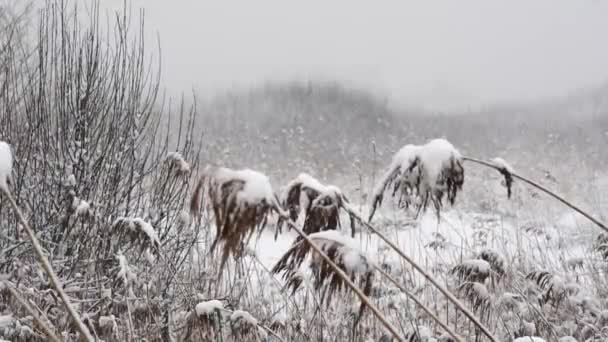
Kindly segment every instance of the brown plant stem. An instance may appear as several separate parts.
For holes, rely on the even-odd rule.
[[[546,188],[538,183],[531,180],[523,176],[517,174],[511,171],[508,171],[513,177],[526,183],[542,191],[547,194],[556,199],[563,204],[574,210],[588,219],[596,225],[608,233],[608,226],[592,216],[575,205],[554,192]],[[468,157],[463,157],[463,160],[468,161],[492,168],[499,171],[502,171],[502,168],[490,162],[484,161],[476,158]]]
[[[373,313],[398,341],[405,342],[405,339],[399,336],[395,327],[387,321],[386,317],[373,305],[369,299],[350,279],[316,244],[304,233],[288,217],[285,217],[287,224],[299,234],[324,260],[346,283],[351,289],[360,299],[364,303],[368,306]]]
[[[83,339],[89,342],[93,342],[94,340],[92,336],[71,304],[67,295],[63,290],[62,286],[59,280],[46,257],[43,253],[42,249],[37,239],[12,195],[9,189],[2,186],[2,190],[8,199],[16,214],[20,222],[24,228],[32,244],[40,262],[48,275],[52,286],[59,295],[65,306],[69,314],[72,318],[78,330],[81,334]]]

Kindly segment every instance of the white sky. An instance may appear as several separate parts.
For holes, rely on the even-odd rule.
[[[433,108],[453,108],[516,100],[531,100],[565,93],[583,87],[592,86],[608,80],[608,0],[520,0],[398,1],[310,0],[300,1],[276,0],[239,1],[221,0],[138,0],[132,3],[145,7],[147,28],[160,34],[162,48],[164,84],[173,92],[188,91],[193,88],[204,93],[214,92],[233,86],[246,86],[272,80],[321,78],[353,82],[385,94],[393,101],[427,106]],[[115,3],[121,4],[123,0],[106,0],[106,4]]]

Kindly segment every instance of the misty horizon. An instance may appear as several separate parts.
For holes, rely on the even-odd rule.
[[[162,1],[131,1],[132,9],[144,7],[149,43],[156,43],[156,33],[161,39],[164,85],[171,95],[193,90],[203,95],[216,95],[230,89],[253,87],[267,82],[331,80],[370,90],[387,98],[393,103],[435,110],[460,110],[504,103],[532,102],[568,95],[577,91],[602,85],[608,80],[608,45],[604,44],[605,34],[608,30],[608,3],[596,1],[553,1],[523,2],[470,1],[458,4],[431,2],[389,2],[381,4],[312,1],[305,4],[288,4],[277,1],[247,3],[181,0],[170,4]],[[122,1],[114,0],[107,4],[108,8],[120,8]]]

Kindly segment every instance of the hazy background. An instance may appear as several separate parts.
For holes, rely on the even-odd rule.
[[[606,81],[608,74],[608,2],[595,0],[493,1],[482,0],[438,1],[278,1],[137,0],[129,2],[135,7],[145,6],[147,28],[159,34],[162,44],[164,82],[171,92],[189,91],[193,87],[202,93],[215,94],[227,88],[252,86],[269,80],[326,79],[353,83],[389,98],[392,103],[441,110],[475,108],[498,102],[526,101],[566,94],[577,89],[594,86]],[[124,1],[112,0],[105,3],[110,7],[120,7]]]
[[[608,70],[608,1],[599,1],[421,1],[251,1],[141,0],[129,2],[135,8],[145,6],[149,48],[153,48],[159,37],[162,51],[162,85],[169,95],[197,94],[199,140],[203,140],[203,162],[238,167],[250,167],[267,173],[278,187],[301,172],[308,172],[326,182],[336,184],[363,199],[396,150],[408,143],[421,144],[432,138],[445,137],[466,154],[481,158],[502,157],[510,161],[519,171],[598,210],[608,190]],[[472,166],[467,168],[469,204],[493,199],[483,180],[497,176]],[[109,8],[120,9],[123,1],[113,0],[103,3]]]

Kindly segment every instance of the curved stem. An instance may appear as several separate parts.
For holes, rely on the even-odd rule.
[[[461,337],[452,330],[438,317],[423,303],[413,294],[403,287],[399,282],[386,272],[378,266],[376,264],[376,269],[391,282],[411,299],[419,306],[437,323],[457,342],[464,342]]]
[[[355,293],[366,306],[368,306],[373,313],[398,341],[404,342],[406,340],[399,335],[395,327],[389,323],[382,313],[373,305],[369,299],[350,279],[321,249],[287,217],[286,220],[287,224],[299,234],[324,260],[346,283]]]
[[[469,310],[450,292],[428,273],[417,263],[403,252],[392,242],[370,224],[364,220],[350,208],[344,205],[344,209],[350,214],[354,216],[367,228],[378,236],[419,272],[441,292],[469,318],[491,341],[496,342],[500,341],[496,337],[492,335],[488,328],[484,326],[478,318]]]
[[[563,204],[574,210],[580,214],[588,219],[596,225],[608,233],[608,226],[565,199],[561,196],[539,184],[523,176],[517,174],[513,172],[509,172],[513,177],[522,181],[540,190],[561,202]],[[493,163],[470,157],[463,157],[463,160],[472,162],[488,167],[492,168],[498,171],[504,171],[501,167],[493,164]]]
[[[69,314],[72,318],[78,330],[81,334],[83,339],[90,342],[94,341],[92,336],[80,318],[78,314],[72,305],[59,280],[52,268],[48,260],[44,254],[38,240],[26,220],[24,216],[9,190],[4,187],[0,187],[8,199],[20,222],[26,231],[29,238],[32,243],[39,260],[49,277],[50,282],[52,286],[59,295],[65,306]]]

